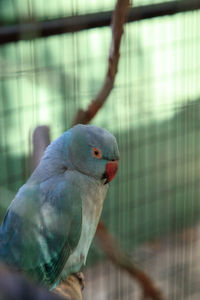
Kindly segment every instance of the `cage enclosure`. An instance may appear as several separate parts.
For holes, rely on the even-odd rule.
[[[109,98],[91,123],[107,129],[116,136],[120,151],[119,173],[111,185],[105,202],[102,217],[110,231],[120,242],[133,259],[149,272],[163,291],[166,299],[200,299],[200,290],[198,280],[200,270],[198,266],[200,243],[198,238],[200,213],[200,51],[200,14],[198,1],[172,1],[134,0],[134,16],[126,25],[121,47],[121,54],[118,72],[114,88]],[[71,127],[73,116],[80,107],[85,109],[101,85],[106,69],[111,35],[109,26],[96,22],[92,29],[85,21],[85,28],[64,34],[53,34],[50,29],[48,36],[40,37],[36,29],[32,34],[32,38],[26,38],[25,33],[16,35],[9,33],[9,28],[23,31],[29,21],[39,22],[57,20],[71,16],[80,21],[79,15],[89,18],[95,15],[96,20],[114,8],[115,1],[98,1],[80,0],[56,2],[49,0],[47,6],[45,1],[17,1],[5,0],[0,2],[0,38],[1,42],[0,53],[0,214],[1,221],[7,208],[17,191],[30,175],[30,159],[32,151],[32,135],[35,128],[40,125],[49,125],[52,140]],[[138,288],[126,274],[108,263],[95,240],[90,250],[85,270],[86,278],[85,299],[137,299],[139,292]],[[10,38],[4,42],[5,30]],[[137,15],[137,9],[143,11],[143,15]]]

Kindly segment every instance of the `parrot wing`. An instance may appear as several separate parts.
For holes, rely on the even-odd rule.
[[[22,187],[8,210],[1,227],[0,240],[1,240],[0,251],[0,260],[17,269],[24,271],[37,281],[51,286],[58,278],[68,258],[77,245],[80,237],[82,224],[82,203],[79,191],[72,185],[63,181],[56,183],[51,179],[49,183],[45,182],[44,186],[38,185],[29,185],[27,184]]]

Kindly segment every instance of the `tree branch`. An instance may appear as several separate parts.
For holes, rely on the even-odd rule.
[[[160,291],[155,285],[154,283],[148,275],[143,271],[137,267],[135,265],[125,254],[125,253],[122,249],[118,243],[110,234],[103,222],[99,222],[98,228],[97,231],[97,238],[101,247],[101,248],[108,258],[117,266],[125,271],[129,273],[130,276],[137,280],[141,287],[143,291],[144,299],[148,298],[156,300],[162,300],[163,298]]]
[[[128,12],[130,5],[129,0],[118,0],[113,14],[111,26],[112,30],[112,37],[109,56],[108,61],[108,66],[107,71],[104,82],[100,90],[97,94],[88,107],[86,111],[79,109],[77,114],[74,119],[72,124],[74,125],[78,123],[84,124],[88,124],[102,106],[108,97],[110,93],[113,88],[116,75],[118,69],[118,65],[120,54],[119,52],[122,35],[124,31],[124,24],[127,18]]]

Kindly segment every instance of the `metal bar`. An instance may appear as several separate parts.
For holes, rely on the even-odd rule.
[[[112,14],[112,11],[96,13],[91,14],[81,15],[63,18],[44,21],[28,22],[13,25],[3,26],[0,27],[0,45],[12,42],[16,42],[20,40],[30,40],[41,37],[47,37],[49,36],[67,33],[72,33],[84,30],[106,26],[110,25]],[[174,1],[161,3],[157,4],[134,7],[130,11],[129,16],[127,22],[132,22],[162,16],[168,15],[172,15],[177,13],[190,11],[200,9],[200,0],[183,0],[179,1]]]

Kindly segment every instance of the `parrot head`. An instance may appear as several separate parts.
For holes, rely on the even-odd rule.
[[[90,125],[79,125],[81,124],[75,126],[69,130],[68,151],[68,158],[70,162],[74,167],[76,169],[86,175],[102,180],[104,184],[110,182],[115,176],[117,172],[118,168],[119,152],[116,140],[114,136],[109,132],[105,129],[100,128],[96,126]]]

